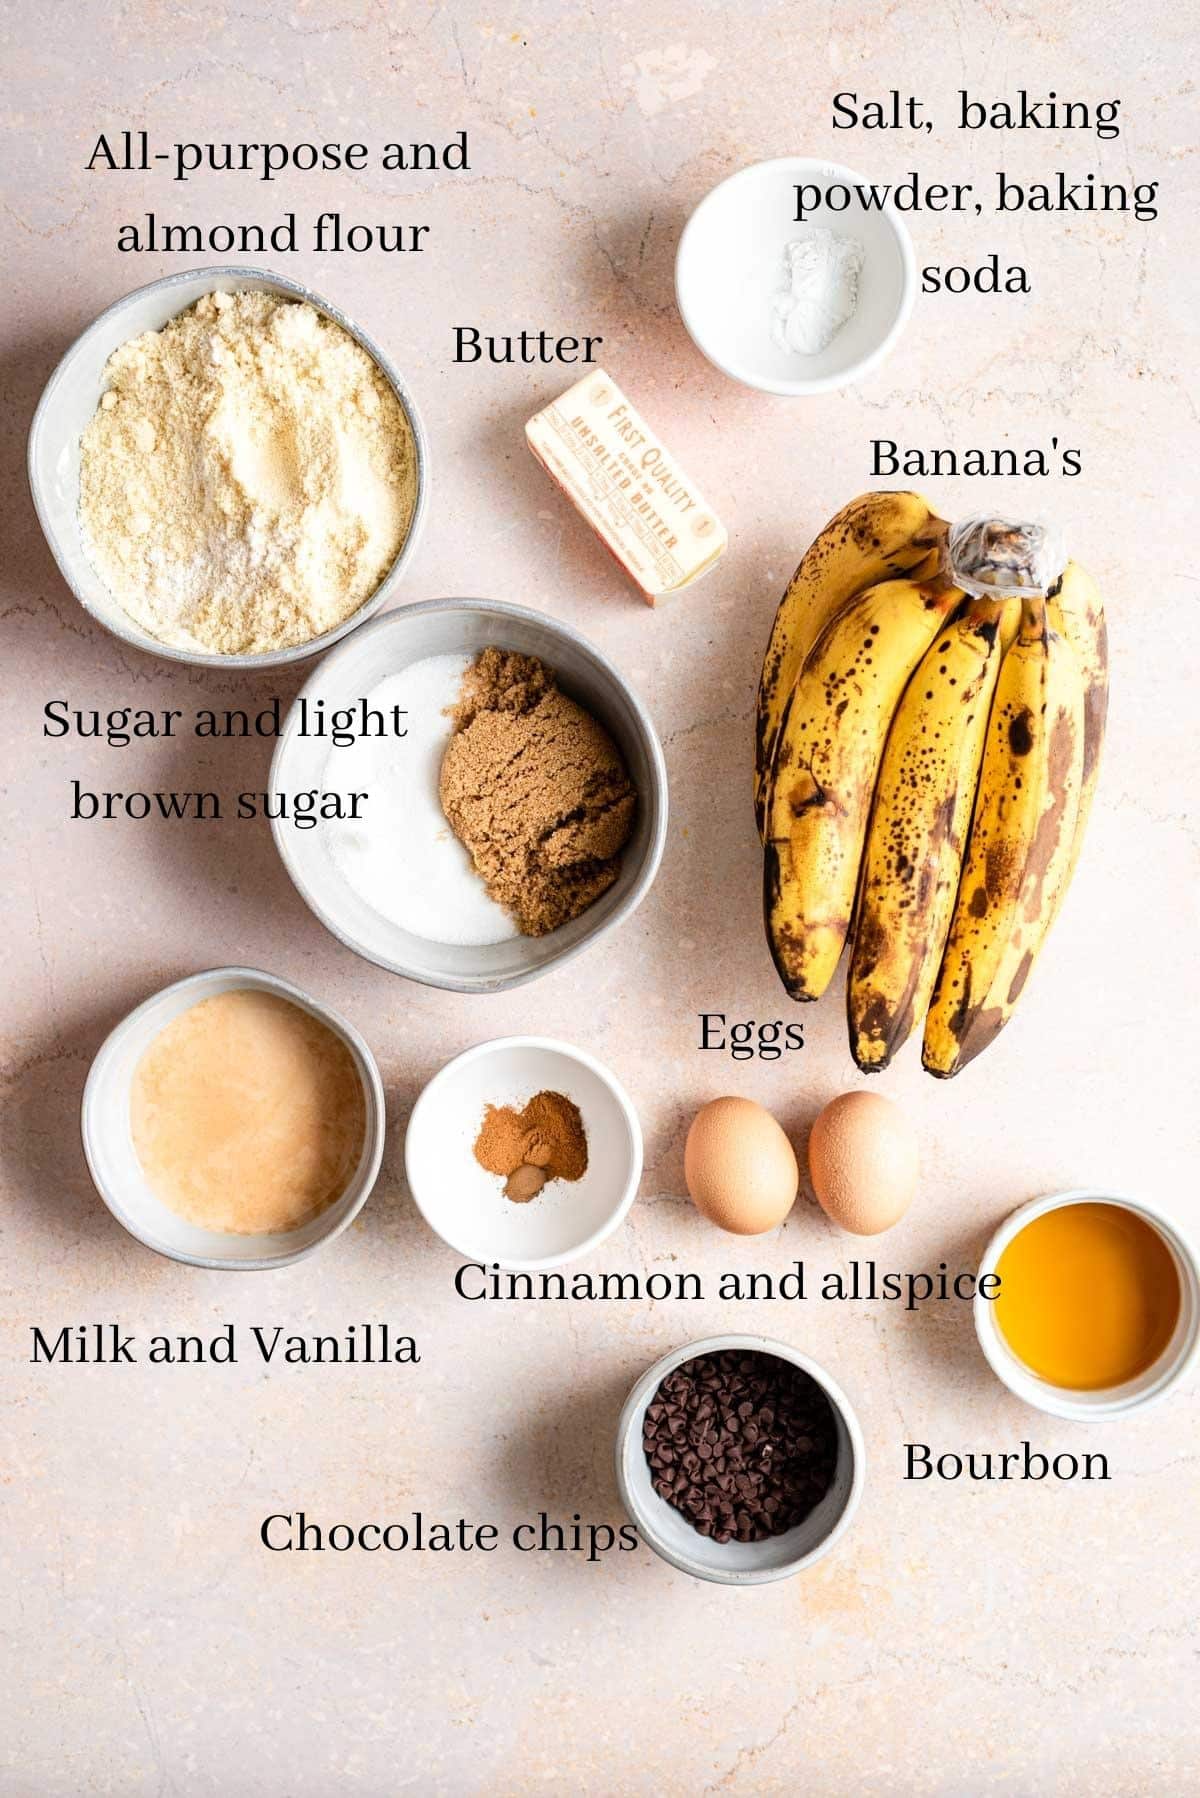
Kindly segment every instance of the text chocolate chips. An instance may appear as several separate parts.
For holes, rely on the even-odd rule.
[[[803,1370],[772,1355],[731,1350],[697,1357],[676,1368],[663,1380],[646,1411],[642,1441],[655,1490],[703,1535],[717,1542],[756,1542],[782,1533],[803,1521],[826,1494],[833,1480],[838,1452],[833,1409],[820,1387]]]

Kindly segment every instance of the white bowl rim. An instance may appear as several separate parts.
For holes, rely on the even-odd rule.
[[[514,1035],[487,1040],[473,1045],[444,1063],[425,1085],[412,1108],[406,1128],[404,1151],[405,1176],[410,1196],[429,1229],[453,1251],[478,1264],[474,1252],[454,1240],[435,1222],[424,1206],[412,1176],[408,1146],[418,1117],[435,1087],[456,1068],[499,1051],[534,1050],[558,1054],[585,1067],[598,1078],[615,1099],[629,1129],[633,1153],[622,1196],[604,1223],[577,1245],[560,1254],[529,1259],[493,1258],[491,1263],[505,1271],[534,1273],[556,1269],[588,1254],[614,1233],[628,1214],[638,1193],[643,1165],[643,1136],[637,1112],[623,1086],[606,1066],[588,1052],[560,1039],[529,1035]]]
[[[65,585],[88,616],[109,633],[142,652],[191,666],[243,670],[271,669],[301,662],[323,653],[366,620],[383,604],[415,551],[426,515],[430,474],[430,449],[422,419],[405,381],[389,357],[360,325],[307,284],[260,266],[231,264],[178,271],[130,290],[101,311],[64,350],[42,391],[30,426],[26,459],[27,479],[39,524]],[[395,393],[412,432],[416,470],[416,496],[410,526],[398,553],[376,588],[349,617],[323,635],[287,648],[259,653],[223,654],[192,650],[160,642],[130,619],[127,629],[121,616],[110,620],[94,610],[74,585],[57,535],[42,499],[36,452],[47,406],[66,374],[66,365],[93,330],[148,294],[205,279],[226,281],[248,279],[269,283],[299,300],[312,304],[360,344],[377,365]]]
[[[293,835],[278,816],[271,819],[272,834],[286,871],[301,898],[330,933],[355,954],[389,972],[429,988],[460,993],[493,993],[515,989],[568,963],[630,917],[644,899],[657,876],[666,844],[669,809],[668,775],[660,740],[648,711],[635,689],[607,656],[580,631],[549,614],[509,602],[476,598],[441,598],[406,604],[365,625],[353,644],[344,645],[320,663],[297,694],[287,716],[340,657],[359,650],[365,637],[399,627],[402,621],[421,615],[472,611],[496,618],[513,618],[534,623],[567,640],[599,666],[622,691],[635,716],[646,746],[657,798],[657,822],[640,871],[619,903],[592,931],[533,966],[501,978],[448,975],[436,980],[396,959],[371,952],[352,939],[309,889],[293,859]],[[273,798],[277,792],[281,761],[290,740],[286,720],[272,757],[267,786]]]
[[[806,1353],[776,1339],[753,1334],[729,1333],[699,1339],[661,1356],[637,1379],[622,1408],[616,1432],[615,1463],[619,1494],[641,1537],[659,1556],[680,1571],[709,1582],[740,1587],[767,1584],[797,1574],[831,1551],[849,1528],[861,1498],[866,1472],[865,1442],[859,1420],[843,1388],[822,1365]],[[652,1521],[644,1514],[625,1475],[624,1463],[635,1418],[666,1375],[690,1359],[727,1350],[768,1354],[796,1365],[818,1384],[841,1419],[849,1440],[852,1460],[850,1487],[842,1511],[830,1532],[810,1550],[781,1566],[722,1570],[712,1564],[682,1554],[661,1539]]]
[[[123,1017],[108,1033],[92,1060],[81,1100],[80,1124],[82,1144],[93,1186],[115,1219],[131,1236],[165,1259],[220,1272],[267,1271],[288,1266],[305,1259],[341,1234],[360,1212],[375,1187],[380,1172],[386,1140],[386,1106],[382,1080],[375,1055],[356,1027],[325,1003],[285,978],[246,965],[222,965],[198,971],[155,990]],[[172,1248],[144,1231],[125,1210],[119,1198],[100,1177],[94,1143],[97,1126],[94,1119],[95,1093],[103,1067],[118,1043],[161,998],[220,978],[246,982],[297,1002],[323,1020],[351,1049],[368,1098],[366,1126],[370,1152],[356,1201],[327,1230],[302,1248],[276,1255],[234,1259],[192,1254]]]
[[[1147,1391],[1121,1396],[1122,1388],[1113,1388],[1107,1401],[1093,1394],[1093,1403],[1084,1403],[1069,1389],[1052,1386],[1024,1364],[1006,1342],[996,1320],[994,1301],[983,1298],[977,1289],[972,1304],[977,1339],[991,1370],[1013,1395],[1037,1410],[1075,1422],[1098,1423],[1133,1414],[1161,1401],[1191,1370],[1200,1352],[1200,1319],[1194,1320],[1188,1340],[1177,1353],[1175,1360]],[[1096,1188],[1075,1188],[1039,1196],[1023,1203],[1005,1217],[989,1239],[979,1262],[978,1279],[995,1272],[1002,1252],[1021,1230],[1037,1217],[1072,1204],[1103,1202],[1139,1215],[1156,1229],[1183,1264],[1181,1308],[1186,1308],[1188,1278],[1194,1289],[1200,1285],[1200,1265],[1193,1242],[1175,1219],[1151,1201]]]
[[[826,375],[771,381],[719,355],[701,339],[689,313],[679,275],[686,243],[702,211],[727,187],[749,180],[771,169],[819,170],[833,181],[867,184],[868,178],[843,164],[820,158],[787,155],[753,162],[723,178],[700,199],[686,220],[676,251],[674,281],[677,308],[690,337],[707,360],[732,379],[757,390],[783,397],[803,397],[850,387],[876,368],[887,356],[908,324],[916,298],[916,263],[910,232],[889,198],[876,212],[889,226],[899,250],[903,270],[901,302],[895,320],[879,343],[853,364]]]

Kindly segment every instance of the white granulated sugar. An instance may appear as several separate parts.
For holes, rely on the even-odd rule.
[[[263,292],[210,293],[160,331],[143,333],[115,350],[104,371],[108,386],[81,439],[80,518],[85,549],[113,597],[141,627],[165,644],[223,654],[260,653],[308,642],[347,620],[379,586],[409,533],[416,497],[415,447],[407,419],[383,373],[356,340],[310,306]]]
[[[464,655],[438,655],[421,660],[382,681],[367,696],[367,703],[389,715],[393,706],[406,710],[408,735],[402,739],[359,738],[350,746],[332,749],[321,781],[326,790],[368,792],[361,821],[333,821],[324,826],[328,852],[345,880],[369,906],[396,925],[430,942],[479,946],[510,940],[520,934],[508,913],[491,899],[442,812],[438,791],[441,762],[452,727],[448,711],[458,700],[462,679],[472,659]]]
[[[813,355],[822,352],[854,314],[857,308],[859,279],[865,256],[863,245],[853,238],[843,237],[819,226],[804,227],[784,248],[784,281],[772,300],[771,327],[775,343],[793,354]]]

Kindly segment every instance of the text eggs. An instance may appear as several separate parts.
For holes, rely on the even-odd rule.
[[[761,1234],[778,1226],[790,1210],[798,1192],[799,1175],[795,1152],[782,1128],[771,1114],[752,1100],[723,1096],[703,1105],[691,1125],[685,1147],[685,1177],[690,1196],[701,1213],[724,1230],[741,1235]]]
[[[860,1235],[876,1235],[894,1226],[906,1212],[915,1193],[918,1174],[918,1150],[915,1132],[901,1109],[879,1094],[858,1091],[842,1094],[825,1106],[813,1126],[808,1147],[809,1172],[816,1197],[831,1220],[843,1230]]]

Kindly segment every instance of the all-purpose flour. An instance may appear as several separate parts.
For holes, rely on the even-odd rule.
[[[147,332],[119,347],[106,366],[107,391],[81,439],[80,512],[85,548],[113,596],[137,623],[165,644],[225,654],[266,652],[307,642],[348,619],[376,589],[403,545],[412,519],[416,492],[415,446],[405,413],[375,362],[353,338],[310,306],[260,291],[212,292],[158,332]]]

